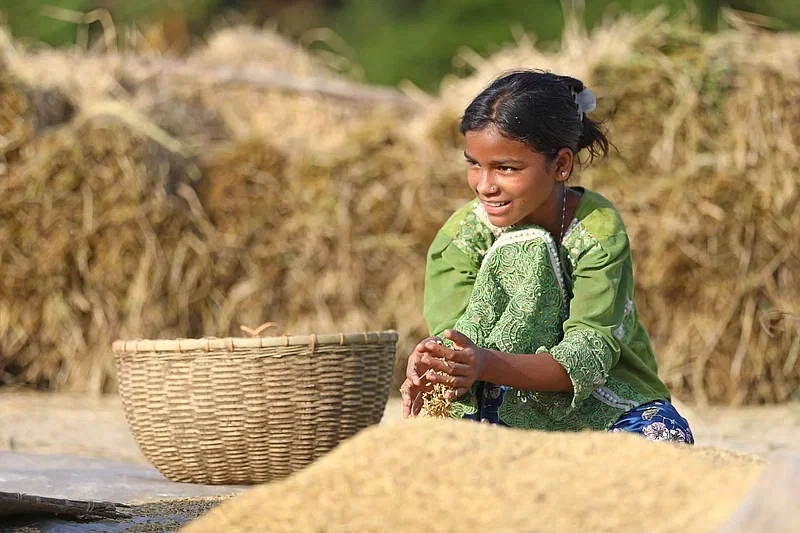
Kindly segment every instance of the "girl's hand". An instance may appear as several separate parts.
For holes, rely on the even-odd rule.
[[[411,354],[408,359],[406,374],[407,379],[405,380],[400,389],[403,401],[403,417],[408,419],[408,416],[417,416],[420,412],[422,408],[422,393],[427,390],[431,390],[432,385],[428,380],[428,373],[430,366],[422,362],[423,357],[429,352],[428,345],[440,346],[437,342],[442,342],[440,338],[436,336],[431,336],[419,343]]]
[[[454,389],[447,392],[448,399],[454,399],[466,394],[475,381],[479,380],[485,369],[489,356],[489,351],[476,345],[466,335],[454,330],[448,330],[443,334],[456,345],[456,349],[451,349],[433,342],[425,343],[426,354],[422,356],[421,362],[424,367],[432,369],[436,372],[441,372],[446,375],[436,374],[432,372],[427,375],[427,381],[431,383],[441,383]]]

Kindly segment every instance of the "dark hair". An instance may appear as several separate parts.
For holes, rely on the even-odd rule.
[[[591,160],[598,156],[608,156],[609,142],[599,125],[585,115],[578,114],[575,94],[586,88],[580,80],[543,71],[533,70],[521,70],[506,74],[495,80],[474,99],[466,109],[461,121],[460,130],[462,134],[494,125],[508,138],[528,144],[532,148],[550,158],[555,158],[561,148],[568,147],[577,155],[580,150],[587,149]]]

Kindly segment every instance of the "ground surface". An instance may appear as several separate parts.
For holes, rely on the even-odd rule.
[[[25,452],[66,454],[127,461],[139,464],[148,464],[135,443],[126,423],[120,400],[117,396],[98,397],[0,390],[0,450]],[[739,408],[701,408],[679,404],[679,409],[690,422],[699,445],[708,445],[757,454],[767,458],[777,451],[800,452],[800,403],[775,406]],[[388,403],[384,420],[401,418],[399,400],[393,398]]]
[[[228,497],[177,499],[132,506],[124,511],[130,514],[131,518],[114,520],[104,519],[80,522],[65,520],[43,515],[39,517],[24,516],[5,519],[0,524],[0,533],[173,533],[189,522],[203,515]]]

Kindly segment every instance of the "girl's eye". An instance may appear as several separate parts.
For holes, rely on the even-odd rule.
[[[478,165],[479,164],[475,161],[471,160],[466,160],[469,166],[472,167],[477,167]]]
[[[517,169],[513,167],[505,166],[501,166],[497,168],[502,172],[506,173],[510,173],[516,171]]]

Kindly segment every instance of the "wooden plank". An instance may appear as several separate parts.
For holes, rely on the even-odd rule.
[[[129,508],[123,504],[108,502],[99,502],[51,498],[18,493],[0,492],[0,515],[5,516],[27,514],[51,514],[79,518],[130,518],[130,515],[121,512],[117,508]]]

